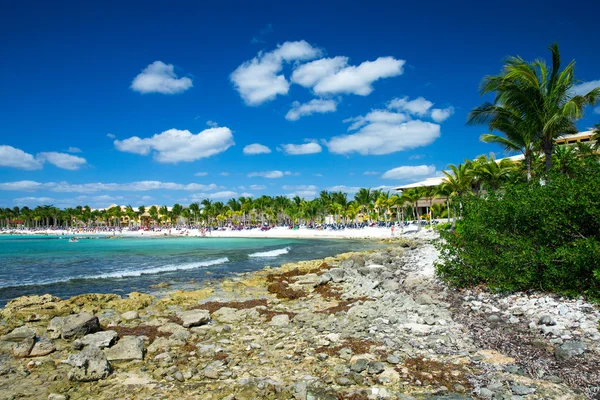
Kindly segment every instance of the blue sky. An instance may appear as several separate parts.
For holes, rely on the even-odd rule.
[[[485,100],[478,95],[478,86],[484,75],[499,73],[505,56],[520,55],[526,59],[549,58],[548,44],[558,41],[564,61],[577,60],[577,77],[585,87],[600,85],[600,46],[596,27],[599,7],[592,2],[570,1],[571,12],[564,12],[564,2],[504,2],[496,8],[479,2],[421,2],[417,4],[346,2],[304,2],[300,5],[287,2],[173,2],[158,7],[146,2],[35,2],[6,2],[0,15],[0,117],[2,121],[0,144],[0,206],[51,204],[62,207],[83,204],[101,208],[112,204],[187,204],[207,197],[222,201],[242,195],[299,195],[309,198],[324,189],[352,191],[359,187],[390,187],[439,174],[448,164],[500,149],[477,141],[486,128],[465,126],[467,112]],[[578,125],[581,131],[600,121],[600,109],[590,109]]]

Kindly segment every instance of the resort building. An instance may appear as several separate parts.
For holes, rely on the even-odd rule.
[[[587,143],[592,144],[596,143],[593,139],[594,132],[591,130],[580,132],[576,134],[561,136],[554,140],[556,145],[575,145],[578,143]],[[421,187],[432,187],[439,186],[445,179],[445,177],[432,177],[421,181],[400,186],[393,188],[393,190],[400,191]],[[423,215],[431,205],[445,203],[446,199],[444,198],[438,198],[432,199],[422,198],[416,203]],[[498,162],[505,159],[517,162],[523,161],[524,157],[523,153],[518,155],[517,155],[495,160]]]

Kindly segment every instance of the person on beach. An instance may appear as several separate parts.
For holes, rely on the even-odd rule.
[[[391,236],[394,237],[395,229],[395,225],[392,225],[391,228]]]

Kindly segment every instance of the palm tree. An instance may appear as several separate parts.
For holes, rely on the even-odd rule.
[[[527,180],[531,180],[531,168],[535,150],[536,136],[536,132],[532,124],[528,124],[529,120],[524,120],[518,110],[506,105],[495,105],[490,103],[486,103],[471,111],[468,120],[468,124],[487,124],[492,131],[497,131],[502,132],[504,136],[500,136],[492,133],[488,133],[480,135],[480,140],[486,143],[493,143],[502,146],[506,152],[510,153],[519,152],[523,154],[527,172]]]
[[[482,95],[495,92],[494,105],[514,110],[519,114],[518,120],[522,122],[535,133],[535,141],[538,142],[545,156],[545,168],[547,173],[552,167],[552,157],[555,139],[559,136],[578,132],[574,122],[583,116],[585,107],[589,105],[595,105],[600,97],[600,86],[583,95],[577,95],[572,91],[576,83],[574,75],[575,61],[571,61],[561,72],[561,61],[559,48],[556,43],[549,47],[552,54],[552,65],[550,70],[544,60],[537,60],[531,63],[527,62],[520,57],[512,57],[508,58],[501,74],[484,78],[481,88]]]
[[[594,149],[596,150],[600,150],[600,123],[599,123],[595,125],[594,124],[592,140],[594,141]]]
[[[509,159],[496,160],[493,154],[488,155],[490,156],[483,155],[478,157],[473,164],[473,176],[475,176],[482,189],[489,191],[498,189],[501,184],[509,179],[509,178],[515,170],[515,163]]]
[[[198,221],[198,217],[200,213],[200,204],[197,202],[193,202],[195,203],[191,203],[188,207],[194,219],[194,222],[197,223]]]

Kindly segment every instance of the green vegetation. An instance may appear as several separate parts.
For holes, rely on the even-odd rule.
[[[442,253],[441,262],[436,268],[441,279],[460,287],[484,284],[493,289],[504,291],[535,289],[558,292],[567,295],[585,294],[591,298],[600,299],[600,163],[587,159],[582,164],[575,164],[569,174],[553,170],[548,185],[541,185],[537,182],[523,182],[505,184],[500,192],[491,192],[484,196],[466,195],[462,198],[463,216],[455,230],[441,230],[442,241],[437,244]]]
[[[454,229],[440,229],[442,239],[437,244],[442,257],[436,268],[441,279],[460,288],[483,284],[492,289],[502,291],[527,290],[545,290],[571,296],[582,294],[600,301],[600,167],[598,151],[600,125],[596,125],[592,142],[555,146],[554,141],[560,136],[576,132],[575,121],[581,117],[586,106],[596,104],[600,97],[600,87],[582,95],[574,95],[574,62],[569,63],[561,72],[558,45],[551,45],[552,67],[549,71],[542,59],[529,63],[517,57],[508,58],[501,74],[484,78],[481,94],[495,92],[495,103],[486,103],[470,112],[469,123],[486,123],[492,132],[481,136],[482,141],[498,144],[510,151],[519,151],[525,156],[525,162],[514,170],[505,170],[499,162],[498,168],[487,171],[472,166],[470,162],[451,168],[453,172],[447,178],[455,203],[459,204],[461,217]],[[486,188],[473,181],[477,175],[489,179]]]

